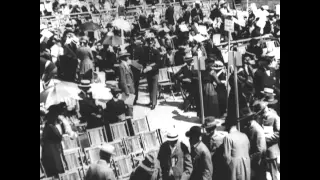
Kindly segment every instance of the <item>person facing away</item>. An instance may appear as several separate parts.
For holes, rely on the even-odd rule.
[[[112,154],[113,155],[115,155],[114,150],[115,149],[112,145],[108,144],[105,144],[101,147],[100,152],[100,160],[98,160],[98,162],[94,164],[91,164],[86,174],[85,179],[86,180],[116,180],[114,173],[110,166],[110,162]]]
[[[160,171],[159,167],[156,167],[156,161],[155,157],[151,154],[147,154],[144,160],[140,163],[139,164],[131,174],[130,179],[128,180],[159,180],[161,176],[160,175]]]
[[[223,140],[223,146],[224,150],[223,155],[225,162],[228,166],[228,168],[225,180],[250,180],[251,176],[250,155],[249,157],[250,142],[247,136],[243,133],[239,131],[238,131],[236,126],[237,122],[236,120],[226,121],[226,127],[229,131],[229,133]]]
[[[227,167],[226,166],[224,162],[223,155],[223,147],[222,145],[224,137],[229,133],[222,131],[217,131],[216,128],[219,122],[215,120],[215,118],[211,116],[205,118],[205,122],[202,126],[206,131],[207,132],[202,135],[202,140],[203,142],[208,148],[211,154],[213,166],[213,170],[212,179],[215,180],[224,180],[224,175],[225,177]]]
[[[193,164],[193,170],[191,175],[190,180],[212,180],[212,171],[213,173],[212,161],[210,152],[206,146],[200,139],[201,135],[202,135],[200,126],[192,126],[189,131],[186,132],[186,136],[189,137],[189,140],[191,148],[191,156]]]
[[[167,141],[162,144],[159,151],[158,156],[158,161],[159,159],[162,175],[162,180],[187,180],[189,179],[193,169],[192,164],[191,156],[187,146],[182,142],[180,141],[177,133],[173,130],[166,135]]]

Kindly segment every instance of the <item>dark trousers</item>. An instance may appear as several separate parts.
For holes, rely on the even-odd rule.
[[[150,99],[150,103],[155,106],[156,104],[157,106],[157,102],[158,86],[158,74],[154,75],[147,74],[147,79],[149,94]]]
[[[134,102],[136,102],[138,99],[139,85],[141,73],[141,71],[133,67],[131,69],[133,74],[134,82],[135,94],[135,98]]]
[[[273,180],[278,180],[277,174],[279,171],[277,163],[277,159],[270,159],[268,160],[267,161],[267,171],[270,172],[272,179]]]

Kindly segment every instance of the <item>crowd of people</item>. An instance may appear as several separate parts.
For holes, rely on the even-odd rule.
[[[79,84],[81,100],[77,101],[71,105],[62,103],[40,111],[42,160],[44,168],[48,176],[57,176],[64,171],[60,156],[62,152],[62,134],[67,134],[72,137],[77,137],[77,123],[87,123],[87,129],[104,126],[108,127],[110,123],[122,121],[127,117],[133,117],[133,107],[138,101],[140,80],[146,77],[150,101],[149,107],[153,110],[157,107],[159,68],[181,67],[177,72],[172,71],[170,75],[175,84],[174,89],[184,95],[185,111],[194,106],[199,117],[201,110],[198,83],[197,72],[194,68],[194,57],[205,57],[205,71],[202,71],[203,98],[204,112],[207,121],[203,126],[205,133],[201,132],[201,127],[192,127],[185,135],[190,138],[191,151],[179,140],[178,135],[172,132],[167,135],[168,141],[162,144],[157,157],[147,156],[132,174],[131,179],[160,179],[219,179],[266,179],[266,172],[270,173],[273,180],[278,179],[277,174],[279,170],[278,162],[280,151],[279,146],[280,122],[280,61],[271,49],[265,53],[257,37],[268,34],[272,34],[273,40],[280,41],[280,16],[274,11],[263,8],[251,10],[241,18],[222,0],[212,5],[210,14],[204,14],[199,1],[191,5],[181,3],[181,11],[177,13],[172,4],[168,3],[164,15],[153,6],[150,14],[141,8],[139,13],[135,16],[131,31],[122,33],[120,29],[110,22],[98,31],[102,34],[98,37],[82,30],[79,19],[70,20],[63,32],[53,30],[44,25],[40,25],[40,73],[41,87],[46,90],[54,78]],[[228,63],[217,42],[212,39],[216,34],[220,34],[219,41],[237,40],[252,37],[242,57],[242,65],[238,67],[238,81],[239,117],[237,116],[235,99],[236,95],[234,81],[233,68],[229,68]],[[101,161],[91,166],[87,174],[87,179],[114,179],[113,173],[107,167],[112,154],[112,147],[108,145],[100,150]],[[91,83],[103,83],[97,74],[100,70],[106,73],[106,79],[114,83],[106,85],[111,89],[112,99],[106,103],[105,108],[97,104],[89,91]],[[224,19],[238,19],[230,38],[224,28]],[[225,117],[227,132],[215,131],[217,123],[215,119]],[[105,43],[110,36],[123,38],[125,43]],[[127,104],[119,97],[123,95],[135,97],[133,104]],[[231,50],[238,51],[242,43],[232,44]],[[241,132],[235,126],[240,122]],[[156,166],[158,158],[160,166]],[[230,85],[230,91],[226,88]]]

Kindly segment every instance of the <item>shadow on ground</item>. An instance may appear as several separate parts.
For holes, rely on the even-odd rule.
[[[168,106],[179,107],[177,108],[182,109],[183,102],[182,104],[182,102],[178,102],[172,101],[173,102],[167,101],[161,101],[160,103],[159,101],[159,106]]]
[[[175,110],[172,112],[174,115],[172,118],[176,120],[188,122],[193,123],[201,124],[201,123],[198,117],[190,117],[182,115],[177,111]]]

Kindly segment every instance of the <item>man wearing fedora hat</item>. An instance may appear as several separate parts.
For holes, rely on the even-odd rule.
[[[251,161],[251,174],[252,180],[265,180],[266,178],[266,167],[265,162],[266,148],[267,148],[265,136],[263,128],[254,120],[253,114],[250,109],[251,108],[246,107],[241,110],[241,119],[239,120],[243,128],[240,129],[248,136],[250,143],[250,151],[249,153]]]
[[[135,89],[133,73],[132,73],[130,65],[131,65],[131,61],[129,58],[130,54],[125,51],[121,51],[119,54],[119,58],[121,61],[119,68],[120,75],[119,78],[119,87],[125,94],[128,97],[130,94],[133,95],[135,94]],[[132,105],[129,105],[129,116],[132,116],[133,110],[133,109]]]
[[[186,136],[189,137],[189,140],[191,148],[191,155],[193,167],[193,170],[191,175],[190,180],[212,180],[212,171],[213,173],[212,161],[210,152],[206,145],[201,141],[202,132],[201,131],[201,127],[197,126],[192,126],[189,131],[186,132]]]
[[[98,162],[94,164],[91,164],[86,174],[85,179],[88,180],[116,180],[115,176],[110,164],[111,156],[116,154],[114,152],[115,148],[111,145],[109,144],[105,144],[101,147],[100,152],[100,160],[98,160]]]
[[[278,176],[279,170],[277,160],[279,159],[280,155],[280,118],[274,110],[269,108],[267,102],[257,100],[253,104],[253,109],[256,113],[258,117],[257,116],[257,121],[261,124],[264,130],[267,146],[266,155],[266,159],[267,171],[271,173],[272,180],[276,180],[279,179]]]
[[[191,158],[190,153],[187,146],[182,142],[180,141],[177,133],[176,130],[172,129],[167,135],[166,137],[167,141],[162,144],[159,150],[158,157],[158,161],[159,159],[162,175],[162,179],[165,180],[188,180],[190,177],[192,170],[192,162]]]
[[[151,154],[147,154],[144,160],[139,164],[135,170],[131,173],[130,180],[156,180],[160,179],[160,171],[159,167],[156,167],[156,161],[155,157]]]
[[[223,151],[222,147],[223,139],[228,133],[223,131],[217,131],[216,128],[219,123],[220,122],[216,121],[214,117],[210,116],[205,118],[205,122],[202,126],[206,131],[207,132],[202,135],[202,140],[203,142],[208,148],[211,154],[213,166],[212,180],[221,180],[225,179],[223,178],[226,173],[226,168],[223,159]]]
[[[253,38],[249,41],[250,43],[248,47],[247,47],[246,51],[253,54],[258,58],[260,58],[261,57],[263,53],[263,49],[258,45],[259,41],[258,39]]]

